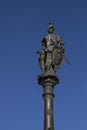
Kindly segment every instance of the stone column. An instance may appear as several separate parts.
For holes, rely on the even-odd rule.
[[[58,82],[59,84],[59,81],[56,75],[46,75],[48,76],[41,75],[40,77],[39,75],[38,82],[41,86],[42,84],[43,89],[43,93],[44,103],[44,130],[54,130],[54,116],[53,109],[53,105],[54,91],[53,93],[54,89],[54,87]]]
[[[42,73],[43,74],[39,75],[38,80],[39,86],[40,84],[43,88],[44,107],[44,130],[54,130],[54,123],[53,114],[54,116],[53,109],[53,105],[54,91],[53,93],[54,89],[54,86],[59,83],[58,76],[57,78],[56,73],[57,69],[59,69],[62,63],[65,58],[65,51],[63,47],[61,47],[65,44],[64,43],[60,37],[59,35],[55,35],[54,33],[55,27],[54,29],[54,25],[53,23],[49,23],[48,29],[48,33],[42,40],[42,50],[38,51],[37,50],[37,54],[39,54],[39,58],[38,59],[39,63]]]

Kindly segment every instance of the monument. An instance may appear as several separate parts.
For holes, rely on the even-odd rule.
[[[64,59],[65,55],[65,51],[63,47],[64,43],[60,37],[60,36],[54,34],[54,29],[55,31],[54,25],[53,23],[49,23],[48,29],[48,33],[42,40],[42,50],[36,52],[39,54],[39,60],[38,58],[39,64],[42,72],[39,76],[38,74],[38,84],[42,86],[43,88],[44,107],[44,130],[54,130],[54,119],[53,106],[54,90],[54,86],[59,83],[59,80],[57,74],[56,75],[57,69],[59,69]]]

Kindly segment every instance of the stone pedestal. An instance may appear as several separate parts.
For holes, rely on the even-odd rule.
[[[43,89],[43,93],[44,103],[44,130],[54,130],[54,121],[53,114],[54,116],[53,111],[53,104],[54,90],[54,86],[59,83],[59,80],[56,75],[39,75],[38,80],[39,85],[42,85]]]

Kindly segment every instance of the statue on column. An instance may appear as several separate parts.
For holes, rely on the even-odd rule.
[[[65,53],[65,51],[63,47],[61,47],[65,44],[64,43],[60,37],[60,36],[54,34],[54,29],[55,31],[54,25],[53,23],[49,23],[48,30],[48,35],[43,38],[42,41],[42,49],[41,51],[37,51],[37,52],[40,56],[39,57],[39,64],[42,71],[42,74],[45,75],[54,75],[56,74],[56,70],[60,67],[64,59]]]

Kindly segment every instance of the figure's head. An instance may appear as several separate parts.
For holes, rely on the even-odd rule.
[[[51,34],[54,32],[54,23],[51,23],[50,21],[48,28],[48,33]]]

